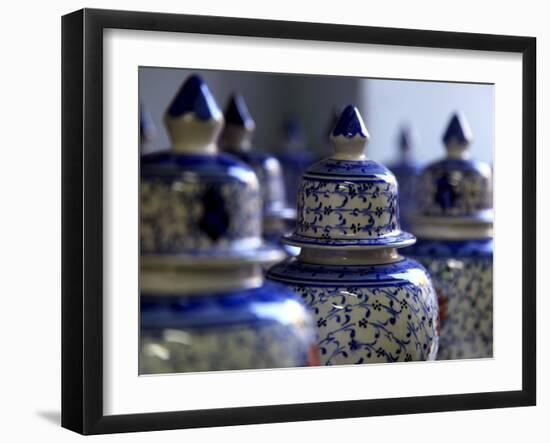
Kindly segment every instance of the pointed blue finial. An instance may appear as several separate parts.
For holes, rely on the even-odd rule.
[[[353,138],[358,135],[363,138],[368,138],[368,134],[361,116],[357,108],[352,105],[348,105],[341,114],[332,132],[332,137],[342,136],[349,138]]]
[[[254,121],[251,116],[248,109],[246,103],[243,98],[240,94],[232,94],[229,100],[224,116],[226,125],[231,125],[240,126],[244,127],[248,129],[254,129],[255,125]]]
[[[460,145],[467,145],[473,140],[473,136],[469,125],[466,119],[462,113],[455,113],[452,117],[446,130],[443,136],[443,141],[446,146],[448,146],[453,143]]]
[[[350,160],[361,160],[366,158],[365,151],[369,139],[369,135],[358,110],[355,106],[348,105],[341,114],[333,130],[330,138],[335,148],[335,152],[332,158]]]
[[[241,95],[235,93],[230,97],[225,114],[225,124],[220,139],[220,144],[226,151],[242,152],[251,150],[252,145],[251,141],[255,128],[255,123],[248,110],[246,103]]]
[[[173,100],[167,112],[170,117],[174,118],[178,118],[186,114],[191,113],[199,120],[206,120],[215,119],[222,114],[208,87],[201,77],[197,75],[191,75],[185,82]]]
[[[399,147],[403,153],[408,153],[413,149],[415,144],[417,140],[417,135],[413,128],[407,125],[401,127],[399,135]]]

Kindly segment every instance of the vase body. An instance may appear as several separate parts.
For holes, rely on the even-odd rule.
[[[310,166],[302,175],[297,198],[297,221],[295,231],[282,239],[287,243],[302,248],[298,256],[273,266],[266,275],[269,279],[285,284],[302,297],[316,321],[321,364],[334,365],[435,360],[438,347],[438,303],[429,276],[420,264],[399,255],[397,249],[413,244],[415,237],[401,229],[399,216],[398,185],[396,177],[385,167],[364,155],[369,136],[356,107],[348,106],[343,111],[331,135],[335,151],[333,155]]]
[[[423,267],[413,260],[402,258],[392,264],[340,265],[310,264],[293,257],[269,269],[268,278],[284,283],[301,296],[315,318],[317,325],[318,343],[321,365],[332,365],[428,360],[436,359],[438,346],[438,308],[429,277]]]
[[[446,156],[428,165],[422,172],[417,185],[417,202],[416,213],[411,218],[411,230],[419,238],[416,244],[403,250],[403,254],[419,260],[429,271],[438,294],[441,319],[440,347],[438,357],[443,360],[454,359],[489,358],[493,356],[493,248],[492,171],[489,165],[470,158],[469,145],[473,136],[464,115],[458,113],[453,115],[443,136],[443,142],[446,148]]]
[[[420,262],[428,269],[438,296],[440,315],[440,334],[438,359],[443,360],[451,359],[488,358],[493,357],[493,239],[479,239],[475,240],[420,240],[412,246],[402,251]]]
[[[310,366],[318,364],[314,330],[306,309],[296,296],[283,286],[267,282],[255,288],[219,291],[188,295],[141,293],[141,336],[140,373],[166,373]]]

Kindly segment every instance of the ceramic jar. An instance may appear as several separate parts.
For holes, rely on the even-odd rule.
[[[452,359],[493,357],[493,226],[492,203],[492,172],[489,165],[469,158],[468,146],[472,139],[471,131],[463,115],[454,114],[442,139],[448,152],[446,158],[431,164],[422,172],[418,187],[418,213],[412,218],[412,229],[420,241],[404,252],[422,262],[430,272],[439,297],[441,322],[439,359]]]
[[[255,130],[255,123],[242,96],[234,93],[230,98],[225,113],[225,125],[220,138],[220,144],[224,151],[238,158],[250,166],[256,174],[259,181],[261,196],[263,204],[263,235],[265,239],[277,245],[281,236],[289,231],[295,220],[295,210],[287,206],[286,194],[281,165],[276,157],[253,149],[252,142],[252,137]]]
[[[389,165],[389,168],[396,177],[399,184],[400,192],[399,199],[401,222],[403,228],[409,230],[410,226],[409,220],[412,214],[416,213],[416,189],[421,170],[421,164],[414,159],[414,147],[418,137],[413,128],[409,126],[404,126],[399,133],[398,143],[400,158],[396,163]]]
[[[394,175],[382,165],[367,158],[365,151],[369,136],[357,109],[349,105],[342,113],[331,135],[335,151],[332,156],[309,167],[303,175],[298,194],[298,219],[295,232],[285,237],[284,242],[301,247],[300,255],[273,266],[268,273],[268,278],[274,281],[284,283],[303,298],[316,320],[321,363],[327,365],[372,363],[436,359],[438,344],[438,309],[436,297],[429,276],[421,265],[398,254],[398,249],[415,243],[414,236],[401,230],[399,220],[398,185]]]
[[[298,297],[283,286],[264,281],[262,265],[280,260],[284,255],[280,249],[265,243],[261,237],[262,201],[257,177],[251,168],[234,157],[218,152],[217,139],[223,125],[223,116],[205,83],[197,76],[191,76],[184,84],[168,109],[164,119],[172,141],[171,150],[143,156],[141,160],[140,213],[141,258],[140,262],[141,318],[140,373],[179,372],[302,366],[317,363],[312,319]]]

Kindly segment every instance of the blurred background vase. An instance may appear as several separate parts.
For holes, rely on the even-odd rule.
[[[225,125],[220,138],[220,144],[223,150],[239,158],[253,169],[259,181],[263,211],[263,237],[268,241],[274,244],[279,244],[284,247],[280,242],[280,237],[291,230],[295,220],[295,210],[289,207],[287,203],[284,178],[280,162],[276,157],[253,149],[252,140],[255,129],[255,123],[242,96],[234,93],[230,98],[225,113]],[[289,253],[293,252],[290,248],[286,248]]]
[[[410,224],[409,219],[415,213],[417,184],[421,170],[421,164],[415,158],[414,150],[418,140],[418,136],[415,130],[410,126],[405,126],[400,129],[398,140],[399,154],[399,159],[394,163],[389,165],[388,167],[396,177],[399,185],[399,197],[400,219],[402,228],[406,230],[410,230]]]
[[[197,76],[190,76],[183,85],[166,112],[165,121],[172,143],[170,150],[144,155],[141,160],[140,209],[140,236],[141,248],[140,271],[140,318],[141,322],[140,373],[181,372],[304,366],[318,363],[311,317],[298,297],[283,286],[263,281],[262,264],[279,261],[284,255],[280,249],[264,242],[262,238],[262,199],[257,178],[253,170],[235,157],[218,152],[217,139],[223,125],[223,116],[205,83]]]
[[[438,308],[436,295],[428,275],[422,266],[413,260],[404,258],[396,250],[414,243],[414,236],[401,230],[399,221],[398,200],[398,184],[393,174],[382,165],[367,158],[365,152],[369,136],[357,109],[349,105],[343,111],[332,132],[331,138],[335,151],[332,156],[309,167],[303,175],[298,193],[298,219],[295,232],[285,237],[283,241],[301,248],[299,256],[275,265],[268,271],[268,278],[274,281],[284,283],[303,298],[316,320],[321,363],[327,365],[372,363],[436,359],[438,344]]]
[[[472,133],[464,116],[458,113],[453,115],[443,136],[447,152],[446,157],[427,166],[421,174],[417,191],[417,213],[412,219],[412,230],[420,241],[403,251],[423,263],[432,276],[439,298],[441,322],[439,359],[452,359],[493,357],[493,246],[492,175],[490,165],[469,158],[468,146],[472,140]]]

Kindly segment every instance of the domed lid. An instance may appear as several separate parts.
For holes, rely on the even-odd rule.
[[[283,240],[288,243],[299,247],[353,249],[362,248],[367,249],[394,248],[407,246],[415,242],[414,236],[401,230],[399,220],[398,197],[398,186],[395,176],[384,166],[366,157],[365,150],[369,139],[369,135],[357,108],[350,105],[344,109],[334,128],[330,137],[335,151],[333,155],[309,167],[303,175],[298,193],[298,219],[296,231]]]
[[[427,166],[422,173],[418,185],[417,213],[413,221],[415,234],[423,237],[467,238],[492,236],[492,171],[488,164],[470,159],[469,145],[473,139],[472,132],[465,117],[460,113],[454,113],[442,138],[447,150],[447,157]]]
[[[225,119],[225,125],[220,138],[220,145],[226,151],[236,156],[252,167],[259,180],[263,202],[263,216],[278,219],[295,220],[295,211],[287,206],[282,169],[279,160],[271,155],[252,149],[252,137],[255,130],[255,123],[250,114],[247,106],[241,94],[233,94],[230,98],[224,115]],[[268,226],[264,225],[264,231]]]
[[[140,209],[141,231],[141,255],[148,260],[175,260],[192,265],[268,261],[280,259],[283,254],[277,249],[266,245],[261,238],[261,197],[257,178],[251,168],[233,156],[219,153],[216,141],[224,121],[223,116],[204,81],[194,74],[184,83],[165,114],[165,122],[172,141],[171,150],[143,156],[141,160]]]

